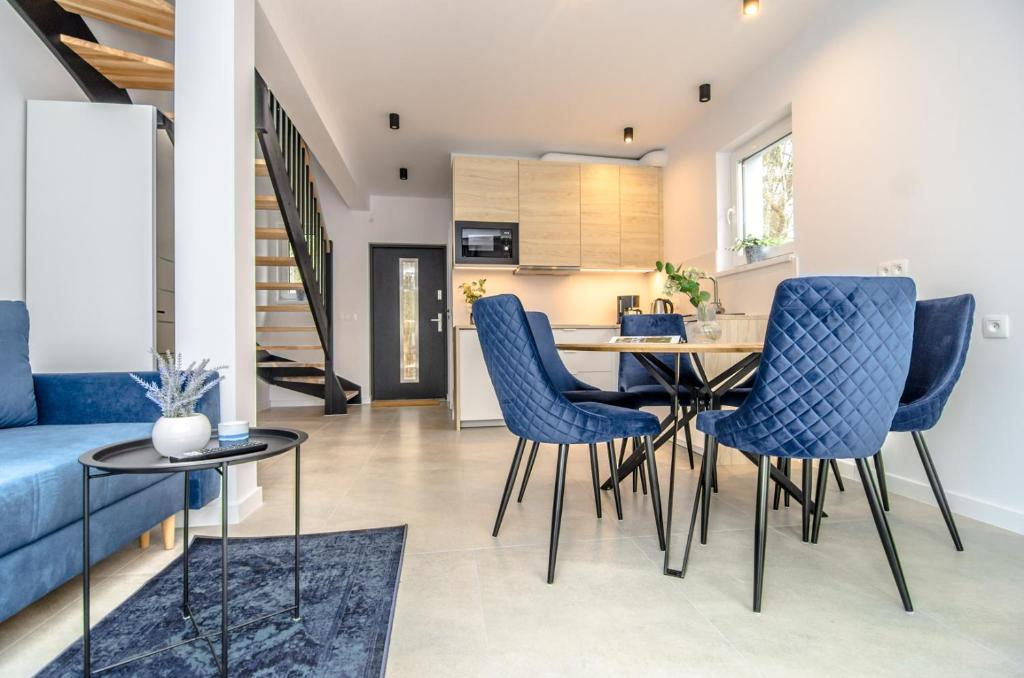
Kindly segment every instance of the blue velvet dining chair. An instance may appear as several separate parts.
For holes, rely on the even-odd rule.
[[[936,425],[964,367],[968,351],[975,308],[974,295],[966,294],[947,298],[917,301],[914,323],[913,347],[908,378],[890,428],[891,432],[910,432],[913,439],[933,493],[957,551],[963,551],[964,547],[923,433]],[[882,451],[874,457],[881,498],[884,510],[889,510]]]
[[[642,406],[671,406],[672,396],[640,363],[634,356],[624,353],[620,357],[618,377],[618,390],[640,396]],[[657,358],[671,371],[675,369],[675,360],[679,357],[679,367],[678,404],[682,407],[683,427],[690,468],[694,468],[694,457],[689,422],[697,412],[697,390],[701,387],[701,383],[688,357],[674,354],[656,354]],[[686,330],[683,316],[678,314],[623,315],[620,331],[621,336],[679,336],[686,340]]]
[[[709,437],[697,493],[707,499],[709,491],[708,476],[720,444],[728,445],[757,460],[753,610],[761,610],[767,529],[767,506],[771,456],[800,459],[806,464],[838,458],[854,458],[864,487],[867,501],[905,609],[912,612],[912,604],[894,543],[867,461],[881,447],[897,409],[909,369],[914,326],[915,286],[909,278],[810,277],[783,281],[777,288],[768,322],[764,350],[751,393],[735,411],[704,411],[697,416],[697,428]],[[707,502],[702,511],[702,535],[706,530]],[[822,500],[817,501],[815,518],[820,521]]]
[[[559,445],[558,449],[549,552],[547,582],[553,583],[564,496],[569,445],[607,443],[622,438],[640,437],[646,440],[648,469],[656,527],[660,544],[664,549],[664,533],[656,464],[654,459],[652,438],[660,429],[657,417],[649,413],[596,402],[571,403],[555,386],[544,365],[524,309],[516,296],[507,294],[480,299],[474,305],[474,316],[485,361],[507,428],[521,440],[516,448],[501,499],[493,533],[497,536],[516,478],[526,440]]]
[[[639,409],[642,401],[638,395],[616,391],[605,391],[581,381],[570,373],[559,356],[551,325],[547,315],[541,312],[529,311],[526,315],[544,367],[554,386],[571,402],[594,402],[632,409]],[[516,502],[522,502],[538,454],[540,442],[533,441]],[[590,444],[592,480],[594,485],[595,502],[597,517],[602,517],[596,444]],[[616,482],[614,495],[617,518],[622,521],[621,496]],[[609,442],[612,473],[615,473],[613,444]]]

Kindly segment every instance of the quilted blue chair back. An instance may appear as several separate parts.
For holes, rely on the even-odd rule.
[[[558,354],[552,329],[548,317],[543,312],[527,312],[526,314],[530,328],[537,346],[542,364],[555,387],[559,392],[578,390],[585,390],[580,383],[567,369]]]
[[[556,388],[544,366],[526,314],[518,298],[508,294],[483,298],[474,303],[473,310],[484,359],[507,426],[512,433],[527,440],[545,443],[568,444],[596,443],[634,435],[650,435],[650,432],[623,432],[620,419],[609,415],[620,409],[596,404],[573,405]],[[657,419],[651,416],[655,434],[657,430]]]
[[[723,443],[745,451],[775,456],[805,458],[861,458],[873,455],[881,448],[904,389],[909,368],[913,339],[916,287],[910,278],[838,277],[809,277],[785,280],[777,288],[768,323],[763,354],[751,394],[736,411],[722,421],[716,433]]]
[[[966,294],[952,297],[918,301],[916,308],[913,344],[909,373],[901,400],[901,406],[894,422],[893,430],[927,430],[936,424],[953,389],[960,377],[967,357],[975,308],[974,295]]]
[[[686,340],[685,322],[681,314],[646,314],[644,315],[626,315],[622,318],[620,332],[621,336],[655,336],[678,335]],[[620,355],[618,381],[619,390],[624,391],[631,387],[641,385],[654,385],[658,383],[642,365],[631,355],[624,353]],[[685,386],[698,386],[700,382],[688,357],[684,357],[680,362],[680,383]],[[656,354],[657,358],[674,371],[675,358],[674,354]]]

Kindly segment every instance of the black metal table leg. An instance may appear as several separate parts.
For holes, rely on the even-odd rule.
[[[222,485],[221,500],[222,540],[221,595],[222,612],[221,617],[221,675],[228,676],[228,647],[229,643],[228,636],[228,466],[227,462],[223,462],[220,468]]]
[[[295,451],[295,530],[294,555],[294,602],[293,621],[301,621],[300,606],[300,490],[301,484],[300,480],[301,476],[300,467],[301,465],[300,446],[296,446]]]
[[[90,618],[90,503],[89,494],[90,474],[88,466],[83,466],[83,542],[82,546],[83,558],[83,574],[82,578],[83,592],[83,675],[87,677],[91,675],[91,641]]]
[[[183,541],[181,559],[181,614],[184,619],[190,619],[192,616],[192,610],[189,606],[188,601],[188,504],[189,494],[188,489],[189,472],[185,470],[185,500],[181,506],[183,535],[181,541]]]

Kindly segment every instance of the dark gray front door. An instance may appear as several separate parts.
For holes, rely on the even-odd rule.
[[[375,245],[371,247],[372,319],[372,399],[377,400],[441,398],[446,397],[447,375],[446,255],[444,247]]]

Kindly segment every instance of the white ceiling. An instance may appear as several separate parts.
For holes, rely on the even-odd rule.
[[[730,87],[787,44],[827,8],[827,0],[762,0],[762,15],[751,18],[740,16],[740,0],[302,0],[259,0],[361,189],[373,195],[442,196],[449,194],[449,153],[460,152],[534,157],[550,151],[636,157],[666,145],[704,107],[726,98]],[[713,83],[713,102],[697,103],[697,85],[705,81]],[[633,125],[637,139],[630,147],[622,143],[622,127]],[[401,113],[401,131],[389,130],[387,113]],[[409,167],[410,180],[398,181],[398,167]]]

